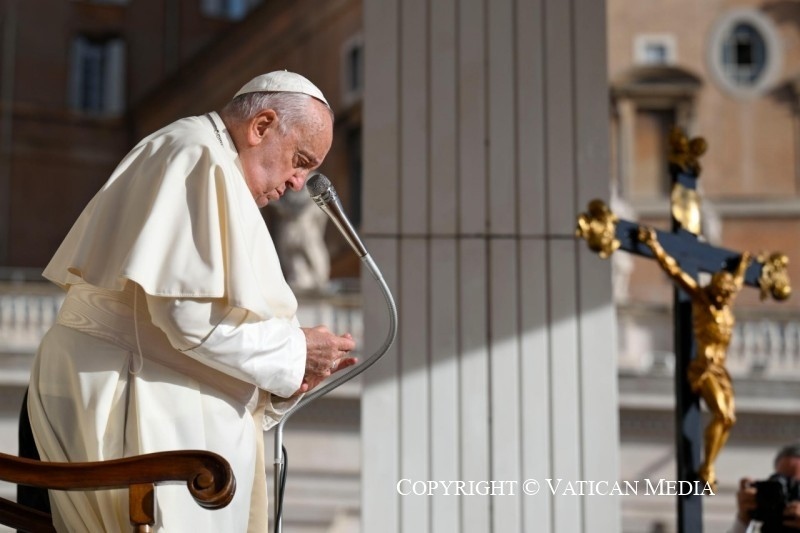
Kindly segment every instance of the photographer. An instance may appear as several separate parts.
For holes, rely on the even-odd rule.
[[[797,493],[800,485],[800,442],[783,447],[778,453],[774,462],[775,472],[767,482],[744,478],[740,480],[740,486],[737,492],[737,518],[730,533],[746,533],[757,531],[754,527],[755,522],[762,522],[761,532],[788,531],[800,531],[800,497]]]

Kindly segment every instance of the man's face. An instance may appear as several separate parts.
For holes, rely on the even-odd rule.
[[[800,457],[783,457],[775,463],[776,474],[777,473],[791,478],[800,479]]]
[[[319,167],[330,149],[332,141],[332,122],[329,112],[321,102],[313,100],[308,108],[309,118],[284,134],[279,131],[278,122],[268,122],[263,127],[263,136],[257,146],[239,155],[247,184],[259,208],[266,206],[271,201],[278,200],[284,193],[287,187],[297,191],[301,190],[310,172]]]

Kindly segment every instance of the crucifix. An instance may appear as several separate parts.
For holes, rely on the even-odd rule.
[[[591,249],[606,259],[617,249],[656,260],[676,285],[674,296],[675,397],[677,481],[699,482],[716,492],[715,460],[725,443],[735,421],[734,394],[730,377],[725,367],[725,360],[734,325],[732,306],[735,296],[744,285],[760,287],[762,300],[770,295],[777,300],[785,300],[792,293],[787,272],[788,257],[779,253],[754,257],[748,252],[742,253],[713,246],[701,240],[700,198],[695,187],[701,168],[698,160],[708,147],[702,138],[688,139],[677,127],[670,135],[669,170],[672,181],[671,202],[671,232],[661,231],[619,218],[600,200],[591,200],[587,211],[579,216],[576,235],[585,239]],[[702,491],[695,491],[687,495],[677,495],[678,533],[702,532]],[[699,402],[701,398],[712,415],[702,438]],[[702,287],[697,280],[700,272],[712,273],[711,281]]]

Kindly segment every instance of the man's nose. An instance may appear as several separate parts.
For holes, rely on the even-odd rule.
[[[309,173],[307,170],[297,170],[287,182],[288,187],[295,191],[300,191],[303,187],[307,177]]]

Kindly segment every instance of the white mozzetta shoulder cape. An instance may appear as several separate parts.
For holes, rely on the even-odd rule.
[[[273,242],[245,181],[234,146],[224,130],[221,146],[207,115],[180,120],[142,140],[121,162],[108,181],[87,206],[45,270],[44,277],[65,288],[81,279],[92,285],[112,290],[123,290],[127,279],[138,283],[149,295],[194,298],[225,298],[229,305],[251,311],[264,320],[276,317],[290,318],[296,313],[297,302],[283,276]],[[214,113],[210,113],[216,124],[223,130],[221,119]]]

